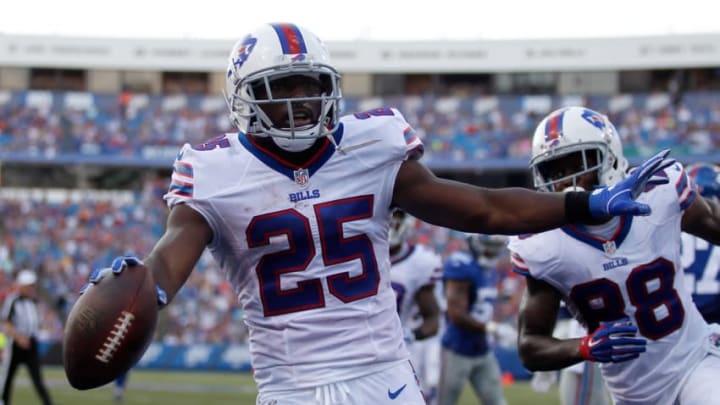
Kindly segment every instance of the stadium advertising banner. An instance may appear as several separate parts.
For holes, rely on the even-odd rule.
[[[689,35],[614,38],[611,42],[604,38],[524,40],[407,41],[328,41],[328,47],[335,64],[343,73],[420,72],[496,72],[526,70],[534,71],[619,69],[717,66],[720,61],[720,34]],[[124,69],[214,71],[225,66],[228,51],[234,40],[148,40],[4,35],[0,38],[0,64],[5,66],[70,67],[105,69]]]

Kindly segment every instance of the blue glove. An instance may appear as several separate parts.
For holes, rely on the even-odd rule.
[[[127,267],[132,266],[143,265],[143,261],[133,254],[128,254],[114,259],[110,267],[99,269],[95,269],[91,274],[87,283],[81,289],[79,293],[81,295],[85,292],[90,285],[96,284],[105,276],[110,273],[117,275],[121,274]],[[168,304],[167,294],[157,283],[155,287],[156,291],[158,304],[161,308]]]
[[[659,175],[665,168],[675,164],[675,159],[666,158],[671,150],[665,149],[646,161],[624,179],[614,186],[598,188],[591,193],[589,199],[589,207],[592,217],[599,218],[626,214],[639,215],[647,215],[651,214],[651,208],[646,204],[639,203],[634,200],[645,190],[646,186],[665,184],[669,181],[667,177]]]
[[[646,344],[647,342],[645,338],[636,336],[637,328],[627,317],[616,321],[603,323],[592,333],[584,337],[581,341],[579,349],[581,357],[587,360],[597,362],[608,362],[617,363],[626,361],[637,358],[641,353],[646,351]]]

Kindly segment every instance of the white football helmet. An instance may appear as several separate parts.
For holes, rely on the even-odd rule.
[[[625,177],[629,162],[624,157],[620,137],[614,126],[605,115],[590,109],[574,106],[559,109],[551,113],[540,122],[534,133],[532,141],[532,156],[530,162],[530,167],[533,173],[535,187],[539,190],[548,191],[563,191],[554,189],[557,183],[573,180],[573,184],[577,185],[577,176],[597,170],[599,185],[604,186],[610,186],[615,184]],[[583,168],[572,174],[559,178],[553,178],[543,170],[545,163],[576,152],[582,152]],[[597,165],[590,167],[588,163],[589,153],[595,153]]]
[[[236,43],[230,53],[226,77],[226,87],[225,91],[231,120],[241,132],[259,136],[270,136],[278,146],[286,150],[295,152],[304,150],[311,146],[317,138],[331,134],[337,124],[339,103],[341,97],[340,76],[335,68],[330,64],[329,53],[322,41],[310,31],[290,23],[264,24]],[[272,92],[272,81],[296,75],[307,76],[321,83],[321,94],[303,97],[275,98]],[[302,102],[320,102],[320,111],[318,117],[312,117],[313,122],[307,125],[294,126],[293,104]],[[261,107],[272,103],[287,103],[290,126],[281,128],[276,126]],[[267,96],[260,99],[255,94],[256,89],[264,89]]]
[[[389,237],[389,245],[391,248],[395,248],[401,245],[405,241],[414,225],[415,219],[404,211],[398,208],[395,208],[391,211]]]

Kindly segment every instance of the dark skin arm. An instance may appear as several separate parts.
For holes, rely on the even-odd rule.
[[[402,164],[395,182],[393,197],[393,204],[405,210],[417,218],[432,224],[461,231],[492,234],[516,234],[542,231],[558,227],[567,223],[565,208],[565,195],[560,193],[543,193],[521,188],[489,189],[436,177],[428,168],[416,160],[410,158]]]
[[[693,202],[684,212],[681,224],[682,230],[706,240],[716,245],[720,244],[720,204],[715,201],[706,199],[698,194]]]
[[[522,301],[519,316],[519,332],[518,349],[523,365],[531,371],[558,370],[583,361],[579,351],[580,339],[557,339],[552,336],[556,321],[561,298],[558,292],[549,284],[531,277],[527,277],[527,286]]]
[[[148,256],[143,260],[145,265],[152,271],[156,283],[165,290],[168,296],[168,302],[172,299],[188,278],[212,237],[212,230],[203,216],[193,209],[182,204],[173,207],[169,215],[165,232]]]
[[[419,330],[420,340],[436,335],[439,328],[439,306],[434,291],[434,285],[427,285],[420,288],[415,295],[415,301],[419,307],[419,311],[423,320],[422,324],[418,328]],[[419,336],[417,332],[415,336]]]
[[[462,280],[445,280],[445,290],[447,302],[447,314],[449,319],[457,326],[462,329],[473,332],[484,332],[486,324],[478,321],[469,314],[469,304],[468,300],[470,288],[472,288],[471,282]]]

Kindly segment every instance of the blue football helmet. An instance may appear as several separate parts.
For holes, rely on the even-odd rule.
[[[700,195],[707,199],[720,199],[720,168],[716,165],[710,163],[700,162],[686,166],[686,172],[696,186]]]

